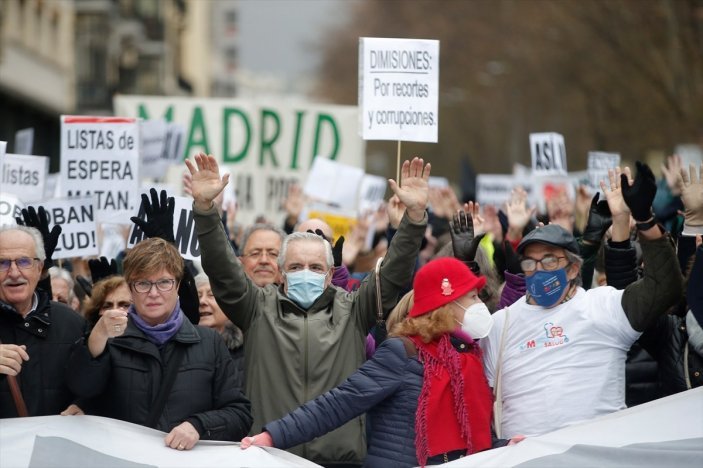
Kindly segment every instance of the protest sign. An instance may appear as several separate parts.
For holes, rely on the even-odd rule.
[[[0,226],[5,225],[16,225],[16,218],[22,218],[21,210],[26,207],[24,204],[19,198],[12,194],[3,192],[0,192]]]
[[[349,211],[341,210],[335,207],[320,203],[311,203],[306,209],[303,218],[306,219],[318,218],[326,222],[332,229],[334,239],[338,239],[340,236],[344,236],[348,239],[351,232],[357,221],[357,217],[355,213]]]
[[[357,136],[357,106],[341,106],[321,105],[294,99],[214,99],[173,97],[119,96],[114,97],[115,112],[121,115],[144,118],[162,118],[169,122],[181,124],[187,129],[183,154],[191,158],[198,152],[212,154],[233,174],[238,204],[237,221],[246,224],[252,223],[259,215],[282,222],[285,212],[280,202],[287,194],[290,183],[302,185],[315,158],[320,156],[356,167],[364,167],[364,141]],[[177,171],[177,182],[181,183],[182,171]]]
[[[359,187],[364,175],[363,169],[335,162],[326,158],[316,158],[311,169],[303,190],[306,195],[314,200],[321,201],[341,209],[356,210],[359,193]]]
[[[225,441],[199,440],[193,450],[175,450],[164,444],[165,432],[120,420],[90,415],[70,416],[51,416],[12,418],[3,419],[0,434],[0,466],[15,468],[93,468],[100,467],[123,468],[195,468],[232,467],[301,468],[320,467],[314,463],[285,451],[269,447],[252,446],[246,450],[240,450],[238,443]]]
[[[145,120],[139,121],[140,143],[140,177],[144,178],[147,177],[158,179],[164,176],[168,165],[163,159],[164,151],[166,143],[167,123],[163,120],[158,119],[156,120]]]
[[[449,187],[449,182],[447,178],[443,177],[430,176],[428,180],[428,187],[431,188],[444,188]]]
[[[191,260],[199,259],[200,255],[198,237],[195,231],[194,216],[192,210],[193,198],[185,197],[174,197],[175,201],[175,205],[173,221],[173,232],[175,240],[175,245],[183,258]],[[147,238],[140,228],[133,224],[128,237],[128,249],[135,246],[139,242]],[[139,210],[132,214],[132,216],[137,216],[142,219],[146,219],[146,215],[140,202]]]
[[[527,202],[529,206],[535,205],[536,201],[532,178],[529,174],[524,174],[520,177],[512,175],[500,174],[478,174],[476,180],[476,201],[481,205],[491,205],[497,207],[502,207],[509,199],[514,188],[521,187],[527,192]]]
[[[15,133],[14,148],[15,153],[18,154],[33,155],[34,127],[19,130]]]
[[[359,117],[362,138],[366,140],[387,140],[429,142],[437,143],[438,127],[439,66],[439,40],[377,38],[361,37],[359,41]]]
[[[607,187],[609,186],[608,170],[619,166],[621,157],[619,153],[599,152],[589,152],[587,165],[588,169],[588,181],[589,187],[595,191],[600,191],[600,183],[601,181],[605,182]]]
[[[563,175],[567,175],[567,166],[565,145],[563,136],[557,133],[530,133],[530,146],[532,158],[532,170],[534,175],[553,175],[558,174]]]
[[[387,181],[384,177],[369,174],[365,174],[361,180],[359,187],[359,193],[358,212],[363,213],[369,211],[375,211],[384,200],[387,187]]]
[[[62,196],[69,197],[96,195],[96,208],[97,220],[101,222],[129,223],[129,216],[135,212],[139,202],[138,198],[139,178],[138,172],[139,160],[139,129],[136,119],[130,118],[108,117],[62,116],[61,121],[61,159],[60,186]]]
[[[32,202],[44,199],[45,187],[49,163],[49,158],[41,156],[34,156],[19,154],[6,153],[4,156],[0,155],[0,185],[3,191],[14,194],[26,203]]]
[[[96,256],[99,251],[97,239],[96,219],[95,196],[52,199],[43,201],[34,205],[37,210],[41,205],[46,210],[49,220],[49,229],[58,224],[63,228],[52,258],[57,259],[88,256]]]

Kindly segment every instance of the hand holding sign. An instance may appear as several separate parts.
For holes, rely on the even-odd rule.
[[[22,209],[22,218],[16,218],[17,224],[35,228],[38,229],[42,236],[46,258],[44,264],[44,268],[47,269],[52,266],[53,262],[52,257],[57,245],[62,230],[61,226],[57,224],[49,231],[49,221],[47,213],[43,206],[39,206],[38,213],[32,205],[26,209]]]
[[[389,184],[394,193],[405,206],[408,217],[413,221],[418,222],[424,219],[426,209],[429,198],[429,187],[428,182],[431,170],[431,163],[424,164],[424,159],[415,157],[412,161],[404,161],[401,171],[401,187],[395,180],[389,179]]]
[[[191,190],[195,207],[201,210],[208,210],[212,207],[214,198],[222,191],[229,181],[229,173],[220,178],[218,162],[212,155],[207,155],[200,153],[194,157],[195,165],[189,160],[184,161],[192,177],[191,186]]]
[[[171,243],[175,242],[173,231],[173,218],[175,206],[175,201],[174,197],[167,197],[167,192],[162,190],[159,197],[156,190],[150,188],[151,202],[146,194],[142,194],[142,204],[146,217],[146,221],[136,217],[129,218],[150,238],[156,237],[161,238]]]

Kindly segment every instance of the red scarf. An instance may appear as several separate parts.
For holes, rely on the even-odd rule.
[[[493,398],[486,380],[481,361],[480,349],[476,348],[471,353],[458,353],[450,343],[447,333],[438,340],[426,344],[417,336],[409,337],[418,348],[418,357],[424,366],[423,385],[418,401],[415,426],[416,436],[416,455],[420,466],[425,466],[427,459],[432,456],[456,450],[466,450],[467,455],[491,448],[491,438],[490,427]]]

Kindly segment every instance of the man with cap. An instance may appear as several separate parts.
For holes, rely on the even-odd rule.
[[[619,207],[616,211],[635,218],[642,247],[645,268],[643,277],[620,291],[606,285],[585,291],[580,284],[581,260],[577,243],[572,234],[558,225],[549,225],[533,230],[517,245],[526,281],[526,294],[510,306],[494,314],[495,326],[481,344],[484,351],[484,366],[490,386],[497,389],[496,431],[500,437],[508,438],[518,434],[534,436],[625,408],[625,363],[627,351],[649,324],[678,300],[682,293],[682,277],[672,245],[651,214],[651,205],[656,189],[653,175],[647,166],[639,164],[637,178],[631,184],[625,174],[617,178],[611,173],[610,189],[604,189],[609,205]]]

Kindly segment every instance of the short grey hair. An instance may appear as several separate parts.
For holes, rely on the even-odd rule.
[[[197,288],[203,285],[207,284],[209,287],[210,283],[209,276],[204,273],[200,273],[194,277],[194,281]]]
[[[582,257],[568,250],[564,249],[565,254],[567,261],[571,264],[577,264],[579,267],[578,273],[572,282],[576,286],[582,286],[583,283],[582,278],[581,268],[583,264],[583,260]]]
[[[239,255],[244,255],[244,249],[251,235],[257,231],[261,230],[275,232],[280,238],[282,244],[286,236],[285,232],[281,229],[273,224],[265,223],[257,223],[248,227],[244,232],[242,239],[240,248]]]
[[[284,265],[288,247],[291,242],[305,241],[318,242],[324,246],[327,266],[328,269],[334,265],[334,260],[330,243],[325,239],[317,234],[306,232],[295,232],[288,235],[283,241],[280,254],[278,258],[278,263],[279,269],[282,273],[284,270]]]
[[[12,231],[19,231],[24,232],[32,237],[35,245],[35,251],[36,258],[38,258],[43,262],[46,258],[43,239],[41,234],[39,230],[35,228],[21,225],[4,225],[0,227],[0,233]]]
[[[49,274],[52,279],[59,279],[63,280],[67,283],[68,287],[68,295],[67,300],[72,301],[76,297],[74,290],[75,282],[70,272],[66,269],[54,266],[48,269]]]

